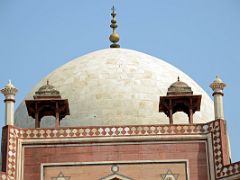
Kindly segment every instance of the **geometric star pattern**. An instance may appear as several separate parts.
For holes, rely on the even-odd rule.
[[[51,177],[51,180],[70,180],[71,177],[69,176],[63,176],[65,175],[61,172],[60,172],[57,177]]]
[[[179,176],[179,174],[173,174],[171,170],[168,170],[166,174],[161,174],[162,180],[177,180]]]

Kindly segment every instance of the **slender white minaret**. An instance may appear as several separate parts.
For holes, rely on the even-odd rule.
[[[5,101],[4,99],[5,105],[5,125],[14,125],[14,110],[15,96],[18,90],[13,86],[10,80],[9,79],[9,83],[2,89],[1,90],[1,91],[5,97]]]
[[[214,92],[213,94],[214,98],[214,105],[215,115],[215,119],[224,119],[224,115],[223,102],[223,94],[224,96],[223,91],[224,87],[226,87],[226,85],[217,75],[216,78],[214,81],[210,86]]]

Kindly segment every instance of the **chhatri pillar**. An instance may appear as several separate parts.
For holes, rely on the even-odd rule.
[[[193,95],[193,92],[189,86],[185,83],[181,81],[179,77],[177,78],[179,79],[168,88],[168,91],[166,96],[161,96],[160,99],[159,108],[159,112],[164,112],[169,118],[169,123],[173,125],[173,114],[179,111],[181,111],[187,114],[189,119],[189,123],[193,125],[193,115],[196,111],[200,111],[201,97],[201,95]]]
[[[2,93],[5,97],[5,101],[4,99],[5,105],[5,125],[14,125],[14,108],[15,100],[15,96],[18,90],[14,86],[9,79],[9,83],[2,89],[1,90]]]
[[[25,100],[25,103],[27,107],[28,115],[35,119],[35,128],[40,128],[41,119],[45,116],[54,116],[55,118],[55,127],[58,128],[60,127],[60,120],[66,116],[66,115],[70,115],[68,101],[67,99],[62,99],[59,91],[54,88],[54,86],[50,85],[48,81],[47,80],[47,84],[40,87],[38,91],[36,91],[34,97],[33,95],[34,100]]]
[[[223,102],[223,97],[224,95],[223,90],[226,86],[226,84],[217,76],[216,78],[210,86],[214,92],[213,91],[214,103],[215,119],[224,119],[224,115]]]

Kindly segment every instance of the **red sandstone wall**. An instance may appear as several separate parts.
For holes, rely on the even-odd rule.
[[[107,161],[123,161],[146,160],[166,160],[185,159],[189,159],[189,171],[191,180],[207,180],[208,178],[207,174],[208,172],[206,154],[206,148],[204,142],[188,142],[190,143],[172,144],[150,144],[114,145],[106,145],[102,146],[98,145],[86,146],[56,147],[25,147],[25,152],[24,156],[25,160],[24,165],[24,180],[35,180],[40,179],[40,163],[50,163],[73,162],[84,162]]]
[[[221,127],[220,131],[221,135],[222,151],[223,164],[225,165],[229,165],[230,164],[229,157],[229,152],[228,139],[226,131],[226,126],[224,121],[220,121],[220,125]]]

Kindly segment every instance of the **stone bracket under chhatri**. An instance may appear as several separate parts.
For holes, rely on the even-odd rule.
[[[169,125],[161,125],[119,126],[97,127],[66,128],[54,129],[25,129],[8,126],[4,127],[3,132],[3,139],[7,140],[3,146],[8,151],[4,152],[6,156],[6,164],[3,166],[6,173],[2,172],[0,178],[4,180],[9,179],[15,179],[20,176],[19,162],[23,157],[22,151],[27,144],[31,144],[31,146],[42,144],[51,144],[55,145],[72,143],[73,144],[80,144],[86,141],[102,143],[110,143],[118,140],[111,139],[112,137],[116,138],[129,138],[126,141],[132,142],[131,138],[137,139],[138,138],[145,138],[145,141],[152,137],[161,139],[167,136],[171,136],[175,139],[182,138],[182,139],[196,135],[202,136],[200,139],[206,139],[206,137],[211,137],[209,141],[212,150],[209,154],[213,154],[215,178],[218,179],[224,179],[224,177],[233,177],[240,173],[240,162],[232,164],[226,164],[227,161],[223,151],[226,151],[226,141],[225,124],[223,120],[218,120],[205,124]]]

